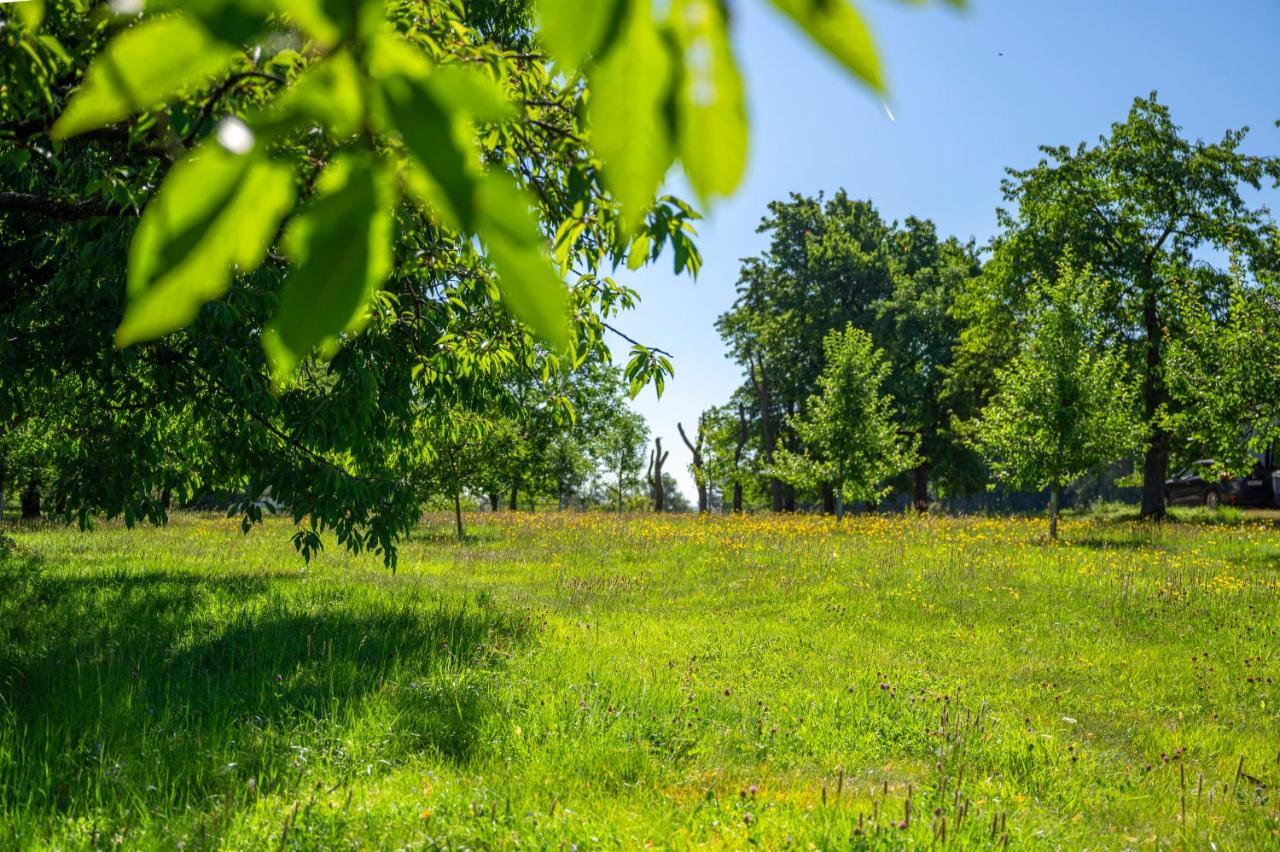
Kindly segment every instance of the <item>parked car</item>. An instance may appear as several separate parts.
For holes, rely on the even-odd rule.
[[[1255,465],[1246,477],[1233,477],[1220,471],[1214,460],[1198,460],[1180,471],[1165,483],[1166,504],[1170,506],[1183,505],[1203,505],[1211,509],[1224,505],[1247,507],[1268,507],[1276,505],[1273,471],[1268,463],[1271,454],[1267,453]]]

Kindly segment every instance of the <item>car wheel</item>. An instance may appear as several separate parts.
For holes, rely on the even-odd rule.
[[[1218,508],[1220,502],[1218,492],[1211,489],[1206,491],[1204,498],[1204,503],[1205,507],[1211,510]]]

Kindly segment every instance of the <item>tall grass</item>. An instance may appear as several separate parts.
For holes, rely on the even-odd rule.
[[[395,576],[373,561],[330,551],[302,571],[281,523],[242,537],[230,521],[190,515],[161,530],[13,530],[20,550],[2,561],[0,612],[0,846],[258,848],[712,845],[998,846],[1274,846],[1280,833],[1280,530],[1264,519],[1154,526],[1095,518],[1067,520],[1060,545],[1044,543],[1040,522],[996,519],[862,518],[838,526],[817,517],[716,519],[500,514],[475,521],[469,542],[450,542],[441,517],[406,547]]]

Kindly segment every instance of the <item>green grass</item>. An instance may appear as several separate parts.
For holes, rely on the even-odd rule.
[[[451,542],[442,517],[405,547],[395,576],[374,560],[328,551],[303,572],[280,522],[242,538],[232,520],[180,516],[168,529],[12,529],[20,550],[0,565],[0,847],[312,848],[742,846],[1132,847],[1273,848],[1280,843],[1280,536],[1275,518],[1251,514],[1222,525],[1204,519],[1155,527],[1098,518],[1067,519],[1059,547],[1043,542],[1043,520],[858,518],[839,526],[818,518],[668,519],[562,515],[497,516],[473,523],[470,542]]]

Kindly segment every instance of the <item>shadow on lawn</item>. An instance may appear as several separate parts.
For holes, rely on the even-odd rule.
[[[416,754],[429,753],[464,761],[476,746],[478,729],[487,715],[502,648],[528,638],[528,620],[484,602],[450,601],[411,587],[389,589],[321,582],[301,585],[298,577],[154,572],[64,576],[43,570],[34,558],[0,560],[0,763],[0,814],[104,814],[109,820],[131,809],[198,812],[272,791],[341,782],[354,775],[383,770]]]

